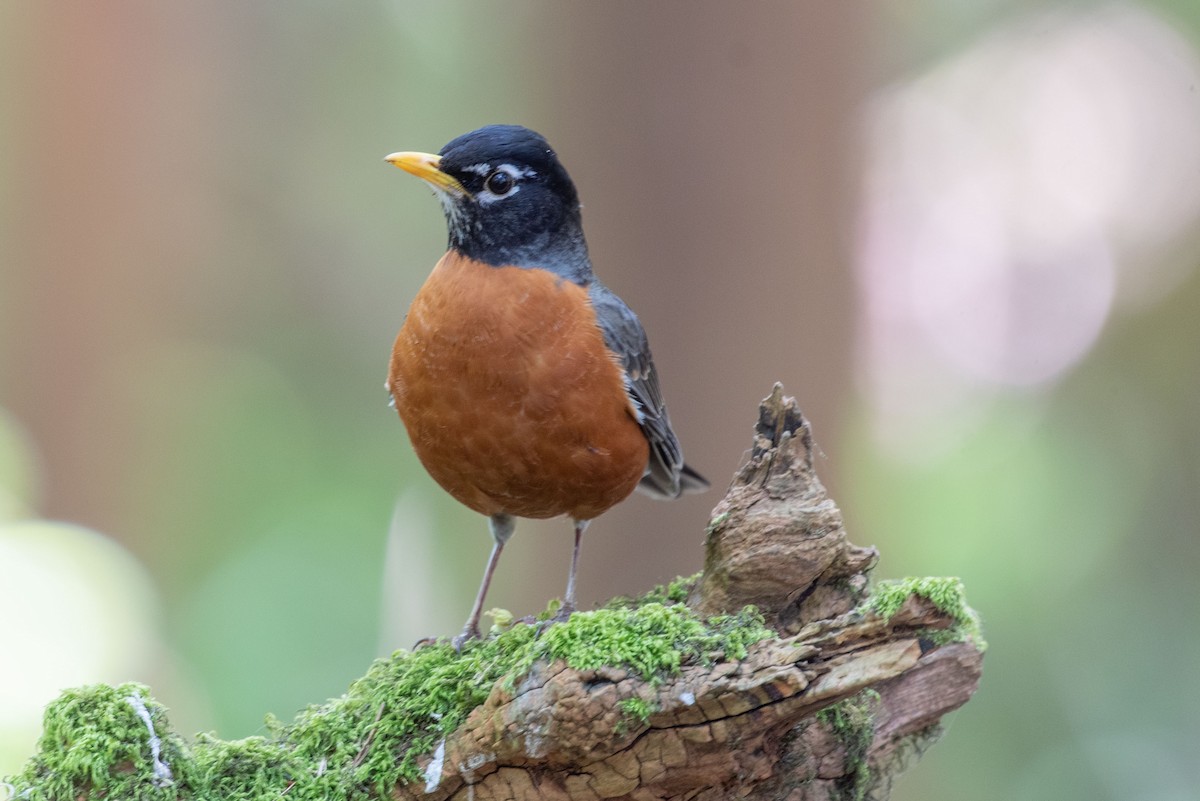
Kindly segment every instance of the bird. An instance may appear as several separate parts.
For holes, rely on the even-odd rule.
[[[448,247],[412,301],[392,348],[386,386],[417,456],[432,478],[456,500],[487,518],[493,543],[473,606],[455,647],[479,636],[479,622],[487,592],[503,548],[514,532],[516,518],[571,518],[574,543],[565,593],[554,621],[566,620],[576,609],[576,581],[582,536],[592,520],[638,490],[660,500],[708,489],[709,483],[686,463],[667,414],[645,330],[634,312],[595,276],[585,241],[578,190],[544,136],[518,125],[490,125],[454,138],[436,154],[408,151],[389,154],[384,160],[423,180],[440,200],[448,227]]]

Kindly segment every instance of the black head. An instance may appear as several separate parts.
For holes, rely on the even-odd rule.
[[[450,247],[472,258],[496,266],[510,265],[548,269],[578,283],[587,282],[591,273],[582,227],[579,201],[573,183],[546,140],[540,134],[519,126],[491,125],[463,135],[446,144],[437,156],[420,153],[396,153],[386,159],[428,182],[443,204],[448,224]]]

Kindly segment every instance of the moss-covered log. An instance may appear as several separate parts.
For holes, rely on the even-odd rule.
[[[895,777],[939,735],[939,718],[969,700],[979,680],[984,642],[958,579],[910,579],[867,588],[876,553],[848,543],[839,513],[813,472],[811,430],[779,386],[760,408],[754,447],[710,523],[704,572],[549,627],[519,623],[456,652],[444,642],[380,660],[340,698],[304,711],[292,723],[272,723],[270,735],[229,742],[202,736],[189,744],[169,728],[163,708],[138,684],[70,691],[49,706],[38,753],[8,785],[13,796],[31,801],[98,799],[431,799],[784,799],[885,798]]]

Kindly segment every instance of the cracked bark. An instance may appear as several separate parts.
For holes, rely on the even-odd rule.
[[[619,669],[575,671],[560,663],[539,666],[510,693],[498,687],[425,766],[427,782],[395,789],[396,799],[637,799],[715,800],[733,797],[795,801],[844,798],[886,798],[895,778],[939,736],[938,719],[968,701],[980,678],[982,654],[969,642],[934,646],[928,632],[951,627],[955,622],[929,602],[912,596],[890,620],[854,611],[865,595],[877,552],[848,543],[839,512],[814,473],[812,432],[795,403],[778,385],[762,403],[751,455],[714,511],[707,538],[705,568],[688,601],[701,614],[731,612],[755,603],[782,635],[756,645],[742,662],[685,667],[677,677],[655,686]],[[873,689],[858,746],[820,710]],[[644,722],[621,711],[620,701],[639,698],[654,710]]]

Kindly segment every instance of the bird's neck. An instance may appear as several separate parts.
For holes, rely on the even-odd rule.
[[[544,233],[529,242],[509,243],[481,241],[475,238],[458,239],[451,234],[450,249],[464,256],[495,267],[510,266],[546,270],[579,285],[585,285],[591,281],[593,275],[586,242],[581,229],[577,228]]]

